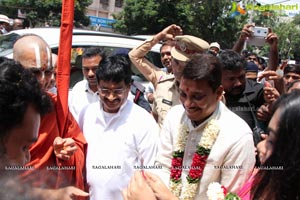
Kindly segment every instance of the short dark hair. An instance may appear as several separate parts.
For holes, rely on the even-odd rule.
[[[82,59],[84,58],[88,58],[93,57],[98,55],[103,59],[101,60],[105,59],[105,53],[102,48],[96,47],[91,47],[83,49]]]
[[[8,131],[17,126],[23,121],[24,115],[29,104],[32,104],[38,112],[42,115],[48,112],[52,109],[52,103],[49,96],[42,90],[40,84],[36,78],[30,70],[24,69],[22,65],[15,61],[7,58],[0,57],[0,128],[1,132],[0,137],[3,137]]]
[[[284,69],[283,71],[285,73],[283,74],[292,73],[300,74],[300,65],[298,64],[288,64]]]
[[[247,65],[247,63],[246,61],[241,55],[234,51],[229,49],[225,50],[223,50],[218,56],[223,65],[222,64],[223,68],[221,69],[226,70],[234,71],[241,70],[245,70]]]
[[[207,53],[207,54],[195,54],[187,64],[183,71],[182,77],[186,79],[197,80],[207,80],[213,91],[217,91],[215,90],[221,85],[222,75],[222,64],[217,57]]]
[[[161,49],[165,46],[171,46],[171,47],[175,46],[175,41],[171,40],[167,40],[163,41],[163,42],[160,48],[160,53],[161,51]]]
[[[100,80],[107,81],[111,81],[117,83],[124,81],[126,85],[129,85],[131,82],[132,71],[131,70],[131,65],[130,61],[123,56],[121,55],[114,55],[108,57],[100,63],[99,68],[96,72],[96,75],[98,84]]]
[[[258,55],[256,53],[252,52],[248,52],[247,57],[248,58],[250,56],[255,56],[258,60]]]
[[[288,83],[286,91],[289,91],[296,83],[300,83],[300,82],[299,78],[298,80],[295,80],[289,83]]]

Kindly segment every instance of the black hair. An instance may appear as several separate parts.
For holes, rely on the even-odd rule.
[[[42,115],[48,112],[52,109],[52,103],[49,96],[42,90],[40,84],[36,78],[29,69],[24,69],[22,65],[15,61],[0,56],[0,133],[1,133],[0,137],[2,137],[9,131],[13,128],[21,124],[23,120],[26,110],[29,104],[32,104],[38,112]]]
[[[258,60],[258,55],[256,53],[252,52],[248,52],[247,57],[248,58],[250,56],[255,56]]]
[[[161,49],[165,46],[171,46],[171,47],[175,46],[175,41],[170,40],[167,40],[163,41],[163,42],[160,48],[160,53],[161,51]]]
[[[242,57],[247,58],[249,53],[249,51],[245,49],[243,51],[242,49],[241,55]]]
[[[300,125],[299,121],[300,115],[300,91],[295,90],[288,94],[284,94],[277,100],[273,106],[273,112],[280,109],[278,124],[278,129],[275,134],[277,139],[274,145],[273,152],[263,165],[266,166],[277,166],[283,169],[271,170],[260,170],[256,176],[251,191],[251,195],[254,199],[265,198],[277,200],[281,200],[300,199],[300,147]]]
[[[101,48],[97,47],[88,47],[90,48],[86,48],[83,50],[82,59],[85,58],[89,58],[99,55],[102,59],[103,61],[105,58],[105,53]]]
[[[131,82],[132,71],[131,70],[131,64],[129,60],[125,57],[122,55],[114,55],[108,57],[100,63],[98,70],[96,72],[96,77],[99,84],[100,80],[105,81],[111,81],[115,83],[118,83],[124,81],[126,85],[129,85]]]
[[[289,64],[284,68],[283,73],[285,74],[289,73],[293,73],[300,74],[300,65],[298,64]]]
[[[288,83],[287,90],[285,91],[289,91],[296,83],[300,83],[300,82],[299,78],[298,80],[294,80],[293,82]]]
[[[222,64],[218,58],[210,54],[206,53],[207,54],[197,54],[193,56],[184,69],[182,74],[183,78],[187,79],[196,80],[207,80],[213,91],[217,91],[215,90],[221,85],[222,75]]]
[[[241,70],[245,70],[247,65],[247,63],[246,61],[241,55],[234,51],[229,49],[225,50],[223,50],[218,56],[223,65],[222,64],[223,68],[221,69],[226,70],[234,71]]]

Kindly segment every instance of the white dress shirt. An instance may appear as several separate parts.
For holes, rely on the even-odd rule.
[[[172,152],[178,136],[178,131],[182,122],[186,122],[190,131],[186,144],[184,155],[183,166],[187,167],[191,166],[192,158],[196,150],[196,146],[200,140],[205,126],[209,120],[213,118],[217,120],[220,130],[219,134],[210,152],[200,183],[199,189],[195,199],[200,200],[209,198],[206,195],[208,185],[212,182],[218,182],[232,192],[238,192],[242,185],[247,179],[255,163],[255,153],[252,132],[248,125],[239,117],[233,113],[220,101],[215,112],[209,118],[198,126],[194,127],[191,122],[187,117],[184,109],[182,105],[174,106],[167,114],[161,134],[161,142],[159,146],[158,154],[155,165],[162,165],[162,169],[158,174],[163,180],[165,184],[169,185],[171,161],[172,159]],[[182,181],[186,182],[186,176],[188,175],[189,169],[183,169],[182,174]]]
[[[153,167],[157,151],[157,146],[159,138],[159,129],[153,117],[148,112],[131,101],[127,100],[116,114],[104,112],[100,102],[94,103],[84,108],[79,117],[79,124],[88,143],[87,158],[86,157],[87,180],[90,188],[90,200],[106,200],[104,199],[116,200],[123,199],[121,192],[128,184],[131,177],[136,169],[141,166],[141,156],[144,160],[144,166],[149,168]]]
[[[70,111],[74,117],[77,122],[78,122],[78,118],[80,113],[83,108],[89,104],[96,102],[99,102],[99,97],[98,92],[94,92],[89,88],[87,80],[83,80],[79,82],[78,82],[69,93],[69,107]]]
[[[69,93],[69,98],[68,100],[70,112],[71,112],[77,122],[78,122],[78,118],[80,113],[83,109],[85,107],[90,104],[95,102],[99,102],[100,99],[98,91],[96,92],[94,92],[89,88],[87,80],[83,80],[79,82],[78,82]],[[130,91],[128,95],[128,100],[129,100],[133,101],[135,97]]]

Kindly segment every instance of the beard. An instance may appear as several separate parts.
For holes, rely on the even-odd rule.
[[[232,90],[226,91],[225,90],[225,94],[231,96],[238,96],[242,94],[245,88],[246,87],[240,86],[236,87],[230,89]]]

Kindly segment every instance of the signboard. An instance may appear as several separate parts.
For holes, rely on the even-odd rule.
[[[92,25],[96,26],[96,25],[107,28],[112,28],[112,23],[114,23],[117,21],[113,19],[112,19],[97,17],[93,16],[89,16],[91,24]]]

